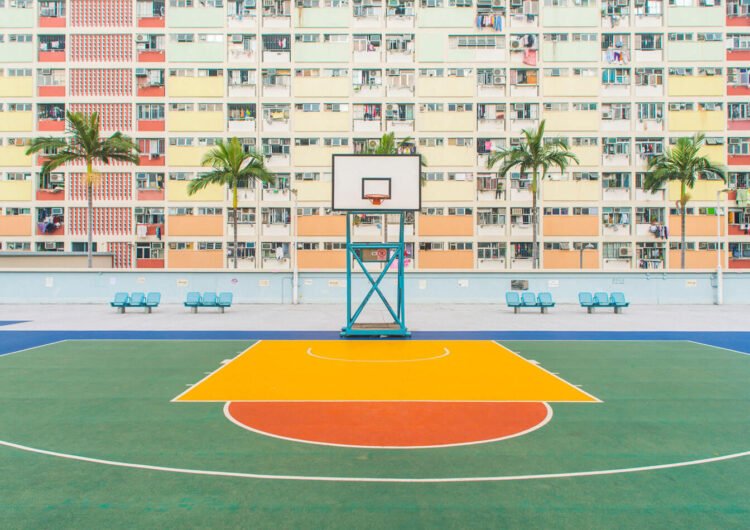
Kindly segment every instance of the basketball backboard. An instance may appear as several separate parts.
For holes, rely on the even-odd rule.
[[[361,155],[339,154],[333,155],[332,174],[332,209],[338,211],[418,211],[421,207],[421,163],[419,155]]]

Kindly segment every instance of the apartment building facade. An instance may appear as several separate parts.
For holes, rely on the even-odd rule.
[[[48,176],[39,174],[44,154],[30,158],[23,153],[33,136],[63,134],[65,111],[100,112],[105,135],[118,130],[136,139],[141,152],[139,165],[114,164],[97,168],[102,175],[94,193],[94,250],[113,252],[117,268],[229,268],[235,252],[242,270],[290,270],[295,259],[300,269],[344,269],[345,217],[330,211],[330,164],[333,153],[363,152],[387,131],[411,140],[403,151],[421,153],[426,158],[423,211],[407,219],[410,270],[523,270],[531,268],[531,199],[528,176],[515,173],[501,179],[485,166],[491,151],[517,143],[522,130],[546,120],[548,135],[567,139],[581,164],[547,176],[540,189],[540,265],[546,269],[658,270],[680,268],[680,228],[676,185],[652,194],[642,189],[648,161],[680,137],[705,132],[705,154],[727,167],[729,182],[701,180],[691,193],[687,222],[687,268],[750,267],[750,0],[0,0],[0,251],[81,251],[86,249],[86,200],[81,166],[64,167]],[[201,173],[200,159],[218,139],[233,137],[262,154],[278,181],[267,187],[244,182],[240,190],[238,249],[234,249],[229,190],[214,186],[190,196],[187,183]],[[388,236],[391,219],[376,215],[357,217],[352,228],[356,238],[378,240]]]

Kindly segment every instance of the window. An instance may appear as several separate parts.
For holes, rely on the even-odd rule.
[[[136,259],[164,259],[164,244],[160,242],[155,242],[151,243],[136,243]]]
[[[209,241],[207,242],[198,242],[198,250],[200,251],[217,250],[221,250],[223,246],[222,242],[214,241]]]
[[[244,207],[244,208],[237,208],[238,215],[237,220],[238,224],[255,224],[256,220],[256,212],[255,208]],[[234,223],[234,210],[229,208],[228,213],[228,224],[231,225]]]
[[[505,208],[477,208],[477,224],[480,226],[486,226],[491,225],[496,226],[500,225],[501,226],[506,224]]]

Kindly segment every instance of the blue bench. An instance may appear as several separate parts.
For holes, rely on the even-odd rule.
[[[536,297],[533,292],[525,292],[520,295],[517,292],[511,291],[506,293],[506,303],[509,308],[513,308],[514,313],[519,313],[521,308],[539,308],[542,313],[547,313],[548,308],[556,306],[550,293],[546,292],[539,293]]]
[[[151,292],[146,295],[142,292],[135,292],[129,295],[128,293],[122,292],[116,293],[112,302],[110,302],[111,307],[117,308],[119,313],[125,313],[125,308],[144,308],[147,313],[151,313],[152,309],[159,306],[161,297],[160,293],[155,292]]]
[[[586,292],[580,292],[578,296],[581,307],[585,307],[588,313],[593,313],[594,308],[612,308],[615,313],[621,313],[623,308],[629,307],[629,303],[626,299],[624,293],[620,292],[614,292],[610,294],[603,292],[597,292],[593,294]]]
[[[190,308],[192,312],[197,313],[198,308],[202,307],[209,308],[218,308],[220,313],[224,313],[226,308],[231,307],[233,300],[233,294],[229,292],[223,292],[218,295],[214,292],[204,292],[202,295],[198,292],[188,292],[184,306]]]

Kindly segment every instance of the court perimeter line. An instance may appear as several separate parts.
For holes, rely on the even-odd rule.
[[[222,369],[235,361],[244,355],[250,350],[258,344],[263,342],[259,340],[254,343],[245,350],[230,360],[228,363],[222,364],[216,369],[207,375],[174,398],[170,402],[174,403],[179,401],[181,397],[189,392],[194,388],[199,385]]]
[[[750,353],[740,351],[720,346],[712,345],[713,344],[704,343],[692,340],[685,340],[688,342],[699,345],[723,350],[747,356],[750,356]]]
[[[26,348],[5,353],[0,353],[0,357],[5,357],[19,353],[25,352],[44,347],[71,341],[71,339],[63,339],[61,340],[55,341],[34,346]]]
[[[357,477],[310,476],[292,475],[278,475],[204,470],[129,463],[74,455],[40,449],[0,440],[0,445],[28,452],[83,462],[121,467],[174,473],[252,479],[333,482],[383,483],[437,483],[494,482],[585,477],[631,473],[693,466],[735,459],[750,456],[750,451],[743,452],[702,459],[666,464],[628,468],[562,473],[474,477],[430,478]]]
[[[226,418],[237,426],[260,435],[266,436],[286,441],[316,445],[357,449],[390,449],[401,450],[424,449],[435,449],[473,445],[488,443],[509,439],[528,434],[536,430],[541,428],[551,421],[553,414],[553,410],[547,402],[543,402],[547,410],[547,414],[542,422],[524,431],[502,437],[477,441],[448,444],[441,444],[421,446],[376,446],[362,445],[340,444],[325,442],[319,442],[282,436],[253,428],[240,422],[231,415],[229,408],[232,402],[226,402],[223,411]]]
[[[444,353],[440,355],[432,357],[413,359],[400,359],[395,360],[379,359],[372,360],[364,359],[347,359],[328,357],[315,354],[312,351],[312,347],[307,349],[307,355],[317,359],[333,361],[346,362],[369,363],[393,363],[416,362],[429,361],[444,358],[452,354],[448,348],[444,348]]]
[[[540,369],[545,372],[551,376],[576,389],[582,393],[589,397],[597,403],[603,403],[603,401],[582,389],[580,386],[574,385],[561,377],[544,368],[541,364],[536,364],[532,363],[521,355],[500,343],[500,341],[491,341],[499,347],[509,352],[519,358],[525,362],[534,366]]]

